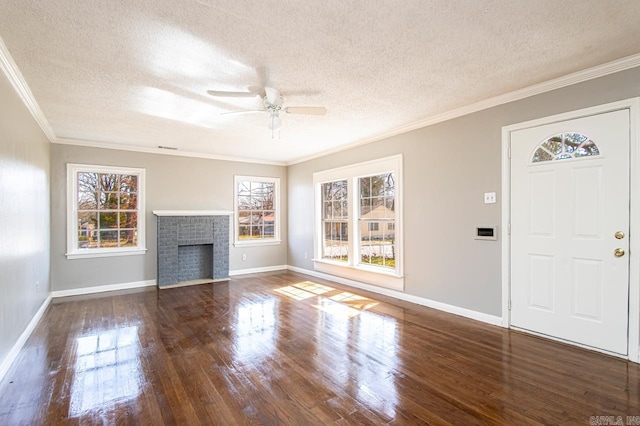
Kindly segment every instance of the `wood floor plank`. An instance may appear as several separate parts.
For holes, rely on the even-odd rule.
[[[290,271],[238,276],[227,282],[159,291],[151,288],[55,299],[0,385],[0,424],[109,424],[124,425],[271,424],[402,425],[407,424],[494,425],[589,424],[590,416],[640,416],[640,366],[630,362],[467,319]]]

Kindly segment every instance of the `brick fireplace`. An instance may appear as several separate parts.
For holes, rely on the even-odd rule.
[[[223,211],[165,211],[153,211],[157,218],[157,283],[160,288],[169,288],[173,287],[224,281],[229,279],[229,248],[230,216],[233,212]]]

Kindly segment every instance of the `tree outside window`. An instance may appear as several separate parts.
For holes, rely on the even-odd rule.
[[[235,181],[236,201],[236,243],[255,243],[279,241],[278,199],[279,179],[275,178],[243,177],[237,175]]]
[[[119,252],[130,254],[132,250],[144,250],[144,227],[142,190],[145,170],[128,168],[69,164],[68,169],[69,191],[69,216],[68,257],[96,256],[102,253],[106,255],[115,255]]]

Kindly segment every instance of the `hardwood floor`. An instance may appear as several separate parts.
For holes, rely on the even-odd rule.
[[[237,277],[228,282],[158,291],[154,289],[55,299],[0,386],[0,424],[175,424],[186,425],[209,424],[510,424],[590,424],[598,416],[640,416],[640,366],[619,359],[500,328],[288,271]]]

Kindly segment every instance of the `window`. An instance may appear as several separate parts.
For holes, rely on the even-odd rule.
[[[594,142],[585,135],[579,133],[569,132],[555,135],[541,143],[533,154],[532,163],[575,158],[594,156],[600,155],[599,149]]]
[[[359,220],[361,224],[360,241],[360,263],[390,268],[395,268],[395,231],[389,232],[388,225],[395,225],[395,173],[390,172],[371,176],[358,178],[359,198]],[[379,227],[380,223],[387,224],[387,229]]]
[[[235,245],[280,244],[279,218],[279,178],[235,176],[235,231]]]
[[[71,259],[87,257],[96,257],[141,254],[146,253],[144,233],[144,169],[70,164],[67,167],[68,191],[68,225],[67,258]]]
[[[401,228],[401,174],[402,156],[398,155],[355,165],[314,173],[314,184],[316,199],[315,268],[320,271],[394,289],[403,290]]]
[[[347,186],[347,180],[340,180],[333,182],[329,182],[321,184],[322,202],[322,223],[323,231],[322,258],[345,262],[348,260],[348,209]]]

